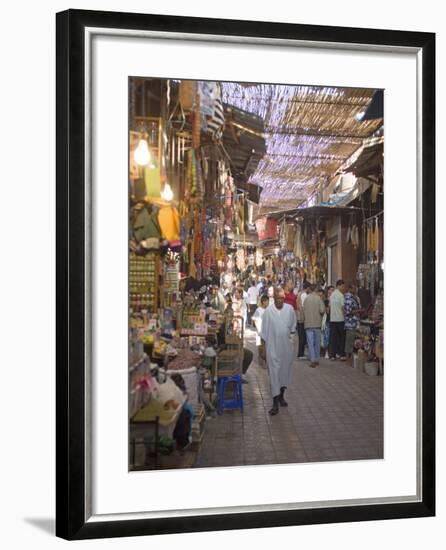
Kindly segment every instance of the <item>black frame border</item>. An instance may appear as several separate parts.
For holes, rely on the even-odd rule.
[[[431,267],[435,265],[435,34],[431,33],[231,20],[78,10],[67,10],[56,15],[56,334],[56,535],[67,540],[282,526],[435,516],[435,275]],[[329,507],[313,509],[227,513],[180,517],[108,521],[89,523],[85,521],[85,355],[85,173],[84,70],[85,66],[84,33],[86,27],[141,30],[287,39],[337,43],[415,47],[422,51],[422,153],[421,157],[422,233],[422,314],[422,435],[422,501],[403,503]]]

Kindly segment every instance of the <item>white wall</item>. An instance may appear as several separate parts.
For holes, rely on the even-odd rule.
[[[54,509],[54,264],[54,63],[54,12],[69,8],[77,8],[278,21],[298,23],[351,26],[437,32],[438,90],[445,90],[445,31],[439,2],[427,0],[411,9],[403,0],[392,2],[380,0],[367,4],[351,0],[336,2],[322,0],[318,3],[260,0],[245,2],[230,0],[224,2],[167,0],[161,3],[111,0],[74,1],[68,4],[54,1],[7,3],[2,8],[0,111],[1,144],[0,181],[1,266],[0,305],[2,320],[0,365],[3,375],[1,389],[2,435],[0,476],[2,544],[7,549],[29,547],[46,549],[69,544],[52,536]],[[284,544],[315,550],[328,548],[335,550],[388,548],[392,543],[406,549],[418,549],[423,545],[439,548],[446,536],[444,494],[441,466],[445,461],[445,438],[443,424],[445,399],[438,402],[438,518],[426,519],[268,529],[261,530],[198,534],[82,542],[81,546],[141,548],[161,543],[165,549],[176,548],[239,548],[244,544],[259,548],[276,548]],[[443,354],[440,348],[438,375],[438,395],[444,391]],[[437,128],[442,129],[446,124],[444,103],[439,103]],[[438,205],[446,202],[445,185],[438,185]],[[438,132],[438,151],[445,151],[445,133]],[[438,235],[443,235],[446,228],[444,215],[438,222]],[[438,299],[438,310],[445,310],[444,292]],[[444,256],[443,252],[439,262],[438,275],[444,272]]]

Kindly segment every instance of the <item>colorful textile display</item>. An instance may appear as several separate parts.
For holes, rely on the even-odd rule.
[[[180,242],[180,221],[179,214],[176,208],[170,205],[160,208],[158,215],[158,219],[161,230],[163,237],[167,239],[171,243],[176,243]]]
[[[270,218],[264,217],[264,218],[257,219],[255,223],[259,239],[260,240],[277,239],[278,225],[277,220]]]

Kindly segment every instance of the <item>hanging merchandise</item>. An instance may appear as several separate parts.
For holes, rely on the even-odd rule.
[[[198,162],[195,150],[192,147],[188,152],[187,157],[186,180],[186,199],[197,198],[201,197],[203,192],[201,177],[201,169]]]
[[[294,254],[296,258],[302,258],[303,251],[302,246],[302,225],[298,224],[295,229]]]
[[[189,111],[193,109],[197,92],[197,81],[189,80],[182,80],[180,83],[179,93],[180,105],[184,111]]]
[[[294,245],[296,237],[296,226],[293,224],[287,224],[286,229],[287,227],[286,240],[286,249],[291,253],[294,249]]]
[[[161,231],[158,220],[156,209],[152,209],[150,213],[147,207],[145,206],[139,208],[133,223],[133,231],[136,241],[141,242],[150,239],[158,240],[158,244],[161,236]]]
[[[216,82],[208,81],[199,83],[200,105],[200,109],[202,116],[203,130],[209,133],[216,140],[221,138],[223,132],[225,119],[220,84]]]
[[[144,177],[146,192],[147,197],[156,198],[161,198],[161,182],[160,169],[154,165],[150,164],[144,167]]]
[[[243,248],[239,248],[237,251],[236,256],[236,262],[237,268],[241,271],[243,271],[246,267],[246,261],[245,252]]]
[[[270,218],[263,218],[257,219],[255,223],[259,239],[260,240],[264,240],[275,239],[277,238],[278,226],[277,220]]]
[[[224,185],[225,214],[225,224],[231,226],[233,225],[234,221],[235,208],[234,203],[234,189],[232,177],[226,172],[226,175]]]
[[[203,229],[203,239],[204,245],[202,262],[205,274],[209,274],[212,264],[213,266],[213,253],[214,241],[212,235],[212,229],[209,223],[206,223]]]
[[[214,103],[216,92],[217,83],[212,81],[199,81],[198,84],[198,92],[200,99],[200,110],[201,114],[205,117],[212,117],[214,110]]]
[[[286,226],[285,221],[282,221],[279,225],[279,244],[281,248],[284,248],[286,244]]]
[[[372,229],[373,225],[369,220],[367,223],[367,250],[368,254],[371,254],[373,250],[373,240]]]
[[[200,147],[201,129],[200,99],[200,98],[197,92],[196,99],[194,109],[192,115],[192,144],[194,149],[196,150]]]
[[[188,243],[188,261],[189,259],[188,268],[188,275],[193,278],[195,279],[197,275],[197,272],[195,262],[195,254],[194,243],[194,239],[191,239]]]
[[[317,260],[317,264],[320,270],[319,277],[320,279],[324,277],[327,271],[327,265],[328,261],[327,256],[327,252],[325,238],[324,236],[320,241],[320,245],[319,247]]]
[[[351,242],[354,248],[357,249],[359,245],[359,230],[357,224],[353,225],[351,232]]]
[[[373,244],[374,248],[374,252],[376,255],[377,259],[378,259],[379,249],[379,232],[378,217],[375,218],[374,231],[374,240]]]
[[[256,267],[261,267],[263,263],[263,250],[259,248],[256,249],[255,259],[255,263]]]
[[[374,204],[378,201],[377,200],[379,189],[380,188],[378,184],[374,183],[373,182],[371,193],[371,200],[372,204]]]
[[[179,214],[176,208],[171,205],[160,208],[158,215],[159,226],[160,226],[163,237],[167,239],[171,248],[181,246],[180,231],[180,221]]]
[[[236,231],[238,235],[244,235],[245,231],[244,230],[244,199],[243,195],[236,198],[235,219]]]

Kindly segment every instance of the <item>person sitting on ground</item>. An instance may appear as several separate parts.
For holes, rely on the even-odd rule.
[[[303,317],[310,359],[310,364],[309,366],[313,368],[319,366],[321,330],[322,317],[325,312],[325,306],[318,292],[314,292],[311,285],[307,289],[307,295],[303,307]]]

